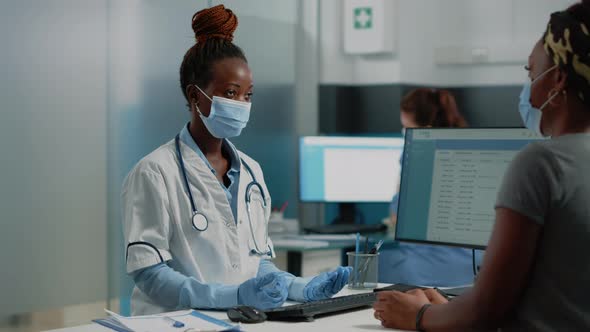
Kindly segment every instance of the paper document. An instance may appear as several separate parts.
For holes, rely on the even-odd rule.
[[[116,331],[123,332],[131,331],[138,332],[176,332],[225,331],[240,331],[239,325],[233,325],[223,321],[194,310],[180,311],[164,314],[143,316],[125,317],[105,309],[110,316],[109,318],[95,321],[97,323],[110,328]],[[175,327],[170,321],[176,321],[185,325],[181,328]]]

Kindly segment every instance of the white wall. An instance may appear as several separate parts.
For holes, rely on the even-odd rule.
[[[213,0],[211,5],[223,4],[234,11],[238,16],[239,24],[235,34],[234,42],[244,50],[250,66],[253,70],[253,74],[255,86],[280,85],[293,85],[295,80],[295,69],[294,65],[295,49],[294,39],[296,31],[298,0],[267,1],[253,0],[248,1],[236,0]]]
[[[550,13],[565,8],[576,1],[568,0],[386,0],[395,2],[388,17],[394,20],[396,36],[389,36],[396,41],[396,53],[366,56],[347,55],[343,53],[342,0],[322,0],[320,8],[320,55],[321,71],[320,80],[322,84],[340,84],[353,85],[401,83],[421,85],[459,86],[478,85],[505,85],[522,83],[525,77],[524,67],[529,51],[544,31]],[[435,60],[435,50],[442,47],[488,48],[491,58],[510,56],[511,62],[468,65],[436,65]]]
[[[48,1],[19,0],[0,2],[0,42],[2,46],[0,53],[0,186],[0,259],[3,263],[0,274],[0,315],[60,307],[66,305],[104,300],[106,292],[106,33],[107,1],[54,0]]]
[[[108,182],[109,226],[108,230],[109,286],[108,292],[109,298],[120,298],[122,314],[129,314],[129,299],[133,283],[125,272],[125,254],[126,244],[123,238],[120,199],[121,188],[124,178],[137,161],[173,137],[190,118],[179,82],[179,68],[185,53],[196,41],[190,24],[192,15],[198,10],[207,7],[207,0],[176,0],[173,5],[165,1],[120,0],[109,0],[109,72],[108,165]]]
[[[346,84],[350,85],[371,83],[373,84],[398,82],[400,77],[400,63],[396,54],[388,54],[365,56],[349,55],[344,53],[343,38],[343,0],[320,0],[320,6],[319,31],[320,39],[320,83],[327,84]],[[395,0],[389,0],[393,3],[389,7],[392,11],[391,16],[396,17],[394,12],[398,6]],[[391,35],[392,39],[396,40],[396,36]],[[394,21],[394,29],[398,29]]]

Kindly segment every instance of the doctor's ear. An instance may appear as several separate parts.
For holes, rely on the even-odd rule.
[[[199,98],[198,94],[198,90],[196,89],[194,85],[188,85],[186,88],[186,96],[190,103],[193,103],[194,101],[198,102]]]

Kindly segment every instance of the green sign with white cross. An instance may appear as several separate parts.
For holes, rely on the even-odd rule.
[[[371,7],[359,7],[354,9],[354,29],[371,29],[373,25],[373,12]]]

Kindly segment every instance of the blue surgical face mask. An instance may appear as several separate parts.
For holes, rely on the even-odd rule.
[[[203,122],[210,133],[217,138],[226,138],[237,137],[246,126],[249,120],[251,104],[250,102],[244,102],[216,96],[210,98],[205,92],[195,85],[202,94],[211,101],[211,109],[208,117],[204,116],[197,107],[197,110]]]
[[[526,128],[537,133],[538,134],[544,136],[542,132],[541,125],[542,110],[554,97],[558,95],[558,92],[549,97],[547,101],[543,103],[539,109],[533,107],[530,101],[531,95],[531,91],[533,84],[546,74],[558,66],[554,66],[541,74],[531,82],[532,81],[527,80],[524,85],[522,91],[520,95],[519,110],[522,120]]]

